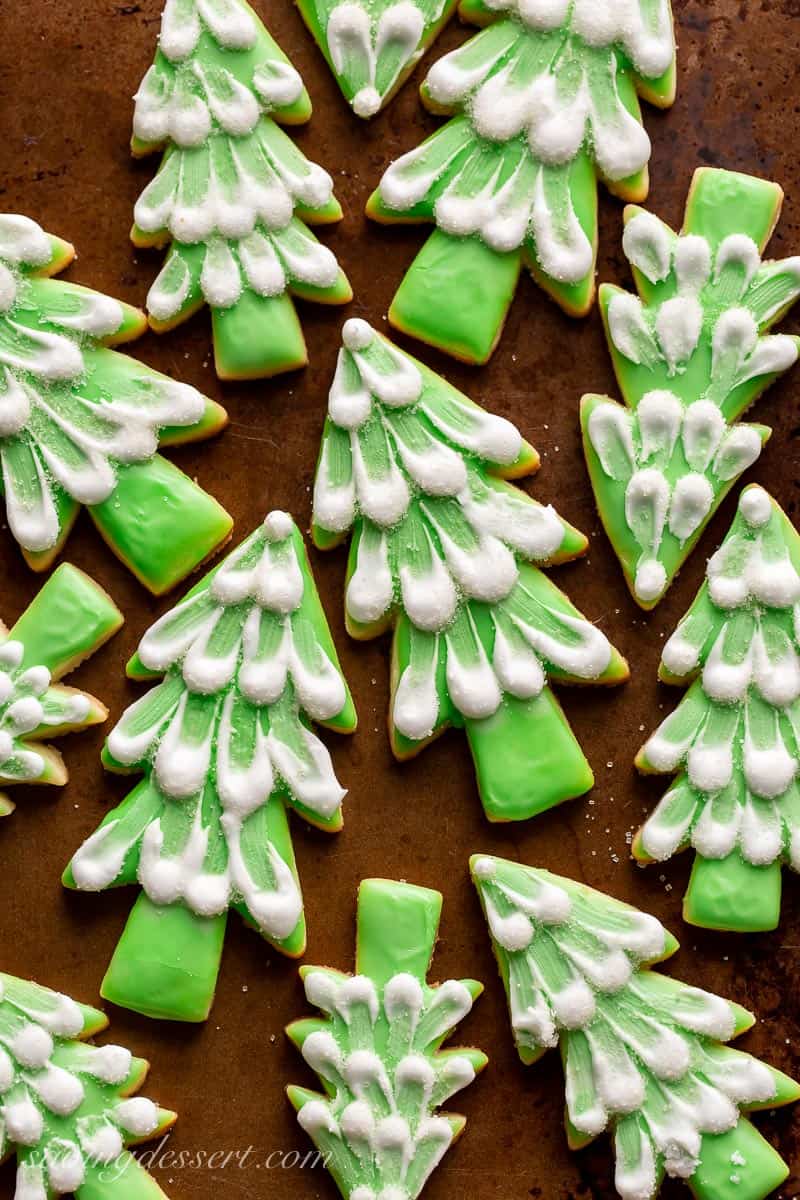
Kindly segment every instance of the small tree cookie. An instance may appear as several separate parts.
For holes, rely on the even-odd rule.
[[[636,837],[633,852],[640,861],[663,861],[690,844],[697,853],[684,907],[684,918],[692,924],[741,932],[773,929],[780,919],[782,862],[800,871],[800,623],[800,535],[765,490],[753,485],[742,492],[735,521],[720,548],[709,560],[705,580],[697,597],[663,649],[659,677],[665,682],[690,685],[688,692],[643,747],[635,761],[642,772],[681,773]]]
[[[165,678],[125,711],[108,739],[103,761],[110,770],[145,773],[145,777],[76,852],[64,876],[65,886],[91,891],[138,882],[143,887],[102,984],[102,996],[117,1004],[154,1017],[190,1021],[204,1021],[213,1000],[229,907],[233,907],[281,952],[298,957],[305,949],[305,921],[286,814],[287,803],[312,824],[334,832],[342,827],[341,802],[346,793],[337,780],[327,748],[308,726],[314,721],[345,733],[355,729],[355,712],[339,664],[299,531],[286,513],[275,511],[180,603],[147,630],[127,670],[132,679]]]
[[[676,952],[679,943],[652,917],[590,888],[542,870],[487,856],[474,856],[471,867],[507,993],[514,1036],[522,1062],[532,1064],[550,1048],[560,1047],[565,1077],[567,1133],[570,1147],[578,1150],[607,1129],[613,1133],[616,1164],[615,1187],[622,1200],[653,1200],[665,1174],[686,1180],[698,1200],[762,1200],[788,1176],[788,1166],[741,1113],[791,1103],[800,1098],[800,1087],[786,1076],[745,1053],[723,1045],[754,1025],[755,1018],[740,1006],[649,969]]]
[[[103,1013],[39,985],[0,973],[0,1160],[15,1153],[18,1165],[14,1200],[40,1200],[69,1193],[79,1200],[164,1200],[164,1193],[125,1147],[159,1136],[175,1122],[175,1114],[158,1108],[151,1100],[133,1095],[142,1086],[149,1064],[118,1045],[90,1045],[85,1041],[109,1024]]]
[[[306,346],[291,296],[328,304],[345,304],[353,295],[333,253],[313,236],[306,223],[328,224],[342,219],[329,174],[304,156],[276,122],[294,126],[310,119],[311,104],[300,77],[245,0],[166,0],[157,53],[137,92],[131,149],[136,157],[165,150],[156,175],[135,204],[132,239],[138,247],[169,245],[167,260],[147,295],[150,325],[158,331],[170,329],[207,303],[211,307],[216,368],[221,378],[258,378],[290,370],[307,363]]]
[[[372,117],[386,105],[414,68],[454,12],[458,0],[297,0],[298,8],[330,67],[343,94],[355,113],[362,118]]]
[[[510,422],[485,412],[441,378],[387,341],[361,319],[345,323],[315,482],[313,536],[320,549],[335,545],[353,530],[347,577],[345,606],[348,631],[356,638],[371,638],[393,627],[391,727],[392,746],[398,758],[410,757],[451,724],[465,729],[473,755],[484,807],[490,820],[522,820],[590,789],[594,777],[547,681],[613,684],[627,679],[627,665],[599,629],[581,615],[535,564],[552,565],[583,554],[587,540],[555,513],[505,481],[535,472],[539,457]]]
[[[86,728],[106,720],[107,708],[94,697],[75,688],[63,686],[58,681],[96,651],[121,627],[124,618],[108,595],[85,574],[68,563],[57,568],[9,632],[0,622],[0,785],[24,783],[65,784],[68,775],[61,754],[42,740]],[[0,791],[0,817],[9,814],[16,806],[6,794]]]
[[[296,1021],[286,1031],[325,1087],[325,1096],[293,1085],[287,1090],[300,1124],[318,1147],[345,1200],[414,1200],[466,1123],[463,1117],[447,1113],[436,1115],[442,1104],[473,1081],[488,1059],[477,1049],[440,1049],[459,1021],[468,1014],[483,985],[472,980],[450,981],[433,987],[426,981],[437,935],[442,899],[437,891],[382,879],[368,879],[359,887],[355,977],[327,968],[303,966],[300,971],[308,1001],[323,1012],[325,1017]]]
[[[623,199],[640,202],[647,195],[650,141],[641,123],[638,95],[661,108],[671,105],[675,92],[675,52],[670,0],[460,0],[460,16],[487,28],[433,65],[422,88],[422,100],[432,112],[452,116],[444,127],[390,165],[366,208],[371,217],[387,223],[435,222],[436,228],[410,268],[394,298],[388,317],[397,328],[468,362],[486,362],[496,345],[524,262],[536,279],[569,314],[584,315],[593,304],[597,235],[597,178]]]
[[[107,347],[138,337],[147,326],[140,310],[83,287],[51,278],[75,257],[72,245],[46,233],[28,217],[0,213],[0,455],[7,522],[30,567],[45,571],[60,551],[82,505],[86,505],[105,542],[153,593],[165,592],[187,575],[228,536],[232,522],[221,506],[157,452],[158,446],[205,438],[218,431],[227,420],[224,410],[195,390]]]
[[[800,338],[766,334],[800,295],[800,257],[771,261],[760,258],[780,215],[783,193],[776,184],[739,174],[703,168],[695,172],[680,236],[649,212],[626,208],[623,246],[630,261],[640,299],[607,284],[601,288],[600,301],[611,355],[626,407],[601,396],[584,396],[581,409],[585,454],[600,514],[635,600],[646,610],[657,605],[729,489],[758,457],[771,431],[763,426],[738,423],[743,414],[773,380],[797,361]]]

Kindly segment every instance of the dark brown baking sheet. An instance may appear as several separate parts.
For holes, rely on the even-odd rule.
[[[568,874],[657,914],[684,943],[668,969],[693,983],[732,996],[756,1012],[759,1023],[742,1044],[787,1072],[800,1074],[800,880],[786,873],[782,923],[773,935],[741,937],[706,934],[683,926],[679,913],[690,859],[642,870],[630,863],[626,839],[664,787],[633,772],[632,754],[678,696],[655,682],[660,646],[695,593],[707,558],[728,527],[735,500],[723,506],[667,599],[652,616],[642,616],[629,597],[596,517],[580,451],[576,405],[583,391],[615,391],[598,315],[572,323],[525,277],[499,348],[488,368],[468,368],[407,344],[477,400],[515,421],[543,455],[534,493],[592,536],[589,557],[552,574],[630,659],[633,678],[625,688],[565,691],[565,708],[596,770],[593,794],[519,827],[491,828],[482,817],[465,742],[452,733],[405,767],[392,762],[385,733],[388,645],[349,643],[341,619],[344,554],[313,555],[319,584],[359,712],[360,728],[352,740],[328,738],[347,796],[344,832],[332,838],[293,824],[310,928],[307,960],[347,968],[352,965],[355,891],[361,877],[382,874],[436,887],[445,894],[444,917],[432,978],[475,975],[488,985],[462,1035],[488,1052],[491,1066],[455,1105],[470,1117],[466,1132],[428,1184],[427,1200],[473,1195],[495,1200],[613,1197],[611,1150],[604,1138],[579,1156],[568,1153],[562,1128],[563,1086],[557,1054],[526,1070],[513,1053],[503,997],[465,864],[470,851],[483,850],[516,857]],[[155,165],[128,157],[133,93],[153,54],[161,0],[0,0],[0,209],[26,213],[76,245],[79,257],[67,277],[140,304],[161,257],[132,251],[128,238],[133,203]],[[254,1150],[241,1168],[155,1170],[172,1200],[332,1199],[337,1192],[324,1171],[265,1165],[270,1152],[309,1148],[284,1097],[284,1084],[313,1080],[281,1032],[287,1021],[306,1012],[295,963],[282,959],[232,917],[215,1009],[205,1028],[178,1027],[112,1011],[112,1035],[152,1061],[148,1093],[180,1114],[167,1147],[176,1152]],[[646,115],[654,146],[650,203],[662,217],[679,224],[692,169],[707,163],[766,175],[782,183],[788,198],[772,248],[776,254],[800,253],[800,5],[797,0],[677,0],[680,92],[672,112]],[[133,898],[132,890],[80,896],[62,891],[59,875],[69,855],[125,790],[125,782],[104,775],[99,762],[102,728],[63,743],[71,777],[66,789],[17,788],[18,812],[0,824],[0,966],[92,1002]],[[220,386],[212,369],[207,315],[160,339],[150,334],[134,348],[145,360],[224,402],[232,422],[221,438],[171,455],[227,506],[242,538],[271,506],[289,509],[307,528],[313,469],[343,313],[303,305],[311,365],[306,371],[265,383]],[[438,124],[421,110],[416,91],[424,66],[382,116],[366,125],[349,113],[290,0],[254,1],[259,13],[303,74],[316,109],[311,124],[297,135],[304,152],[332,171],[346,219],[325,236],[352,280],[356,299],[348,310],[380,325],[400,276],[421,241],[420,231],[377,228],[362,217],[365,200],[387,163]],[[143,630],[171,601],[153,601],[111,555],[82,516],[64,554],[105,586],[126,614],[124,631],[72,678],[108,702],[113,719],[140,690],[125,681],[123,667]],[[800,520],[800,366],[769,392],[756,411],[775,433],[752,477],[768,486],[795,521]],[[0,531],[0,616],[10,624],[39,587],[4,527]],[[757,1120],[795,1169],[780,1195],[789,1199],[800,1191],[800,1111],[800,1107]],[[621,205],[604,195],[599,279],[629,282],[620,249]],[[467,36],[456,20],[434,48],[434,57]],[[0,1197],[13,1194],[13,1170],[0,1169]],[[682,1185],[669,1184],[663,1196],[689,1195]]]

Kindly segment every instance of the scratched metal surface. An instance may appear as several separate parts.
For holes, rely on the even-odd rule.
[[[613,1197],[611,1149],[604,1138],[578,1156],[568,1153],[562,1129],[563,1087],[556,1054],[525,1070],[511,1048],[503,997],[465,867],[468,853],[481,849],[526,859],[579,878],[658,915],[684,942],[668,970],[748,1004],[760,1020],[743,1045],[789,1072],[799,1073],[800,883],[787,875],[781,927],[772,935],[740,939],[688,930],[679,917],[689,858],[643,872],[629,861],[626,840],[663,787],[636,777],[631,756],[677,696],[655,682],[660,646],[695,593],[707,557],[727,529],[734,503],[724,504],[667,600],[648,618],[633,605],[599,526],[580,453],[576,406],[583,391],[615,391],[598,315],[571,323],[525,278],[499,348],[488,368],[472,369],[413,348],[479,401],[517,422],[543,455],[534,493],[592,536],[590,556],[553,574],[630,659],[634,677],[624,689],[565,692],[565,708],[596,769],[593,794],[519,828],[491,828],[482,820],[465,743],[453,733],[405,767],[393,763],[386,741],[387,643],[348,643],[341,620],[342,554],[313,557],[318,581],[359,710],[361,728],[351,740],[329,738],[340,777],[349,788],[345,830],[335,839],[293,824],[310,930],[307,960],[348,968],[352,961],[355,888],[362,877],[378,873],[438,887],[446,899],[433,979],[472,974],[488,985],[461,1035],[490,1054],[490,1067],[456,1104],[469,1118],[466,1134],[434,1175],[427,1200],[444,1200],[464,1190],[494,1200]],[[132,204],[154,167],[128,159],[132,95],[152,56],[160,0],[30,0],[6,6],[0,26],[0,208],[26,213],[75,243],[80,255],[67,277],[139,303],[159,266],[158,254],[134,253],[128,241]],[[305,1010],[295,967],[231,919],[215,1010],[204,1028],[179,1028],[114,1010],[111,1035],[153,1062],[147,1092],[181,1115],[168,1147],[177,1152],[254,1149],[244,1168],[160,1170],[155,1175],[172,1200],[334,1198],[335,1188],[323,1171],[255,1168],[273,1150],[307,1149],[282,1092],[286,1082],[313,1082],[281,1029]],[[800,10],[796,0],[676,0],[680,69],[678,103],[669,114],[646,113],[653,144],[651,206],[677,224],[694,166],[710,164],[767,174],[784,185],[788,198],[772,250],[780,255],[800,251],[800,110],[793,85],[800,65]],[[72,779],[64,791],[20,788],[18,812],[0,825],[0,966],[93,1001],[133,897],[125,890],[97,897],[65,894],[58,877],[70,853],[125,790],[124,782],[104,776],[98,758],[103,732],[99,729],[64,745]],[[174,452],[173,458],[229,507],[240,538],[273,506],[287,508],[308,524],[312,475],[342,313],[303,306],[311,363],[307,371],[266,383],[221,386],[210,367],[208,317],[200,316],[164,339],[149,335],[134,348],[141,357],[226,403],[232,424],[219,440]],[[363,205],[386,163],[438,124],[419,105],[416,88],[425,66],[382,116],[367,126],[350,115],[291,4],[255,5],[303,74],[315,105],[313,121],[297,135],[303,150],[333,172],[346,219],[326,236],[351,278],[356,298],[349,311],[380,323],[402,272],[422,240],[419,230],[382,230],[363,219]],[[152,600],[111,556],[82,516],[64,554],[106,586],[127,616],[123,633],[72,678],[107,701],[113,719],[136,693],[122,668],[145,626],[171,602]],[[752,478],[761,480],[798,521],[798,370],[772,389],[756,411],[775,432]],[[2,527],[0,615],[12,622],[39,586]],[[795,1168],[781,1195],[792,1198],[800,1189],[799,1109],[759,1117],[759,1124]],[[603,195],[600,279],[628,282],[619,244],[621,205]],[[462,41],[467,33],[454,21],[434,50],[434,56]],[[12,1195],[13,1172],[0,1169],[0,1195]],[[663,1196],[689,1194],[670,1183]]]

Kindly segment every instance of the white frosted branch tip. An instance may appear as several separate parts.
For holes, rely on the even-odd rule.
[[[381,97],[377,90],[373,87],[364,87],[353,98],[352,105],[354,112],[361,117],[370,117],[374,115],[379,111],[381,104]]]
[[[482,857],[477,860],[474,865],[473,870],[475,877],[482,880],[488,880],[493,878],[496,872],[496,868],[492,859],[487,857]]]
[[[771,503],[768,494],[761,487],[754,487],[744,491],[740,499],[739,508],[742,516],[749,526],[756,528],[763,527],[769,520],[771,513]]]
[[[123,1129],[138,1137],[142,1137],[152,1133],[158,1126],[158,1109],[152,1101],[143,1097],[134,1097],[122,1101],[115,1107],[115,1115],[116,1119]]]
[[[291,516],[286,512],[279,510],[275,510],[268,514],[263,523],[265,533],[269,541],[274,542],[283,541],[291,535],[293,524]]]
[[[25,1067],[34,1069],[44,1067],[48,1061],[53,1051],[53,1042],[51,1036],[40,1026],[34,1023],[29,1023],[19,1030],[13,1039],[10,1045],[11,1052],[20,1064]]]
[[[655,559],[641,561],[636,571],[635,584],[635,591],[638,598],[646,602],[657,600],[664,590],[667,583],[666,571],[663,565]]]
[[[375,332],[367,322],[358,318],[351,318],[345,322],[342,332],[342,339],[346,348],[351,351],[357,351],[365,349],[370,345],[376,336]]]
[[[300,1109],[297,1115],[298,1123],[309,1135],[322,1130],[326,1130],[332,1133],[336,1133],[336,1123],[327,1105],[322,1101],[310,1101]]]

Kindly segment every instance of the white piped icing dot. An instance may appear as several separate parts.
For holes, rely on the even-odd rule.
[[[43,1068],[53,1052],[53,1040],[49,1033],[39,1025],[30,1023],[17,1032],[10,1044],[11,1052],[20,1064],[29,1068]]]
[[[97,1078],[109,1084],[121,1084],[129,1075],[132,1063],[132,1055],[128,1049],[114,1044],[94,1048],[90,1063],[90,1072]]]
[[[666,571],[662,563],[655,559],[645,559],[638,564],[635,579],[635,592],[640,599],[648,603],[657,599],[663,592],[667,584]]]
[[[377,113],[381,105],[381,97],[377,90],[373,87],[364,87],[357,92],[353,99],[352,104],[354,110],[357,115],[363,117],[370,117]]]
[[[754,528],[760,528],[767,524],[771,516],[772,506],[768,495],[762,488],[754,487],[744,491],[739,502],[739,509],[747,524]]]
[[[534,931],[530,920],[521,912],[516,912],[504,917],[495,916],[491,923],[492,932],[495,938],[503,948],[511,952],[517,952],[527,949],[533,939]]]
[[[358,351],[366,349],[372,342],[376,335],[374,331],[367,322],[359,318],[350,318],[345,323],[342,330],[342,339],[346,348],[351,351]]]
[[[44,1126],[42,1114],[28,1095],[3,1105],[3,1115],[7,1132],[11,1140],[23,1146],[33,1146],[39,1141],[42,1135]]]
[[[70,1038],[76,1037],[83,1032],[84,1020],[80,1008],[76,1002],[67,996],[59,994],[57,998],[58,1004],[56,1011],[48,1016],[46,1023],[42,1017],[38,1017],[54,1035]]]
[[[488,857],[482,857],[477,859],[473,866],[473,872],[476,877],[482,880],[488,880],[493,878],[496,873],[496,866],[493,860]]]
[[[286,512],[279,510],[273,510],[264,520],[264,529],[267,536],[268,540],[275,542],[286,540],[292,534],[293,522],[291,516]]]
[[[12,669],[17,668],[21,663],[24,653],[24,647],[21,642],[14,640],[9,640],[0,645],[0,665]]]
[[[27,733],[33,731],[41,724],[43,717],[43,711],[41,703],[33,696],[19,698],[10,705],[7,710],[7,717],[13,724],[17,733]]]
[[[305,1131],[312,1135],[318,1131],[325,1130],[332,1132],[336,1132],[336,1123],[327,1105],[322,1101],[313,1100],[305,1104],[297,1115],[298,1122]]]
[[[113,1111],[116,1119],[123,1129],[137,1137],[143,1137],[152,1133],[158,1126],[158,1109],[152,1101],[144,1097],[132,1097],[118,1103]]]

